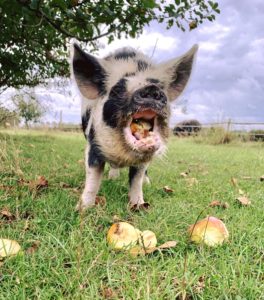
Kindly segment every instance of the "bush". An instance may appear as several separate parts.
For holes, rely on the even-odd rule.
[[[177,124],[176,125],[173,130],[173,133],[178,136],[189,136],[195,134],[196,134],[200,131],[202,127],[200,122],[196,120],[185,120],[187,121],[183,121]]]
[[[229,131],[222,127],[211,127],[209,128],[203,129],[197,137],[195,137],[195,141],[200,143],[205,143],[214,145],[223,144],[227,144],[239,139],[237,134],[234,132]]]
[[[253,141],[264,141],[264,130],[252,130],[249,132],[250,138],[250,140]]]

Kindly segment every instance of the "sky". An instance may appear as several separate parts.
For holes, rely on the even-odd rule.
[[[258,0],[219,0],[220,15],[216,15],[216,21],[212,22],[207,21],[196,29],[191,31],[181,32],[177,27],[166,30],[165,25],[154,23],[144,29],[143,35],[136,39],[125,39],[117,40],[108,46],[105,39],[100,41],[101,47],[97,55],[101,57],[118,48],[125,46],[132,46],[150,56],[156,62],[161,62],[178,56],[186,52],[194,44],[198,44],[199,48],[195,65],[189,84],[177,103],[172,103],[171,127],[181,120],[196,119],[203,123],[222,122],[230,119],[235,122],[264,122],[264,10],[264,0]],[[60,95],[55,91],[50,92],[42,88],[35,89],[40,98],[48,97],[53,104],[53,111],[46,116],[46,120],[53,121],[58,121],[59,111],[63,110],[63,122],[80,123],[80,99],[74,92],[74,98]],[[183,103],[185,103],[183,111]]]

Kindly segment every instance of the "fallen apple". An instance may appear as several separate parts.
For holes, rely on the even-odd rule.
[[[228,239],[229,235],[228,231],[224,223],[220,220],[215,217],[210,216],[197,222],[197,223],[190,226],[188,230],[190,237],[191,241],[195,242],[196,243],[203,243],[209,246],[215,246],[220,245],[225,241]]]
[[[107,236],[107,242],[115,249],[128,249],[134,246],[137,242],[139,238],[139,236],[141,232],[133,226],[131,224],[124,222],[119,222],[114,224],[113,224],[108,231]]]
[[[157,239],[155,233],[149,230],[144,230],[146,231],[141,232],[139,238],[139,242],[140,246],[144,248],[145,249],[153,248],[156,247],[157,243]]]
[[[20,250],[21,248],[19,244],[14,240],[12,240],[0,238],[0,257],[4,257],[16,255]]]

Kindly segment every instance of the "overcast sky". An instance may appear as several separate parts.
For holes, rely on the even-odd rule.
[[[195,68],[190,82],[181,99],[188,99],[187,115],[183,114],[177,106],[173,105],[173,114],[171,124],[174,124],[180,120],[192,118],[197,119],[203,123],[223,121],[228,119],[244,122],[264,122],[264,4],[264,0],[253,0],[249,1],[243,0],[218,0],[221,14],[217,15],[215,23],[206,22],[193,31],[181,32],[177,27],[167,30],[164,25],[153,23],[150,27],[146,27],[142,36],[138,39],[118,40],[108,46],[103,39],[101,43],[106,45],[97,55],[102,56],[113,50],[123,46],[132,46],[151,56],[157,41],[157,45],[153,57],[154,61],[160,62],[180,55],[186,51],[195,43],[200,44]],[[63,121],[80,123],[80,105],[77,96],[73,101],[66,97],[59,96],[54,93],[53,98],[56,103],[54,113],[50,114],[49,119],[58,118],[58,111],[63,110]],[[42,95],[47,94],[42,89]]]

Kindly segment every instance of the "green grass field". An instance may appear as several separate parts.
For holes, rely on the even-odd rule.
[[[213,146],[208,144],[198,143],[191,139],[181,139],[171,138],[166,156],[150,165],[149,174],[153,184],[144,187],[145,198],[152,206],[148,212],[131,213],[127,208],[127,170],[122,170],[120,178],[114,181],[107,178],[108,165],[99,195],[106,196],[106,206],[99,206],[89,210],[82,216],[74,211],[84,183],[83,153],[85,145],[84,137],[79,133],[12,132],[3,131],[0,135],[0,210],[7,209],[11,213],[9,217],[0,213],[0,237],[13,239],[19,242],[23,250],[23,254],[0,261],[0,299],[152,299],[226,299],[247,300],[264,299],[264,183],[258,179],[264,174],[264,143],[237,143]],[[149,229],[155,232],[160,243],[175,239],[178,243],[176,247],[161,253],[157,252],[148,256],[133,258],[125,252],[116,252],[110,249],[106,242],[107,230],[117,217],[128,221],[140,229]],[[229,242],[216,248],[209,248],[188,243],[187,227],[195,222],[201,212],[200,218],[210,215],[220,218],[225,222],[230,234]],[[48,181],[48,187],[38,191],[29,187],[27,181],[35,180],[38,176],[44,176]],[[240,206],[235,199],[240,195],[238,189],[242,189],[252,202],[251,206]],[[207,207],[215,199],[229,203],[229,209]],[[171,195],[162,190],[166,184],[175,190]],[[189,171],[187,178],[182,178],[179,173]],[[231,184],[231,178],[236,178],[237,185]],[[196,182],[188,178],[197,178]]]

